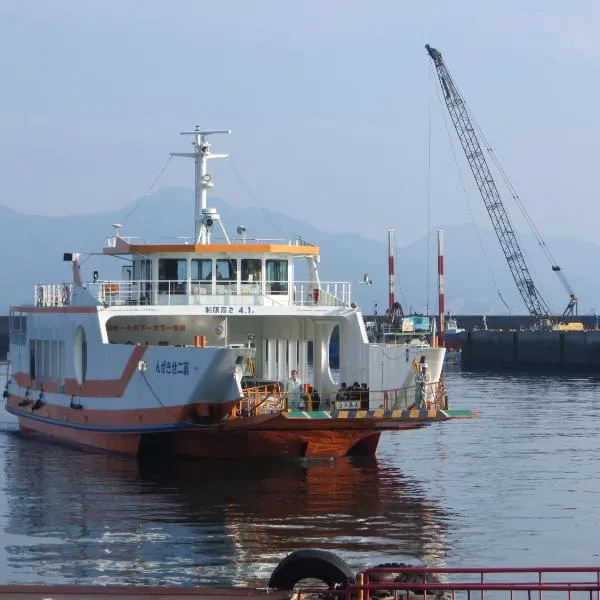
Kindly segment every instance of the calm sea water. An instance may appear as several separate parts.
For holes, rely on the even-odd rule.
[[[446,377],[452,405],[481,410],[481,419],[438,424],[421,431],[384,433],[376,459],[356,461],[264,461],[247,464],[225,461],[183,462],[175,467],[141,467],[133,460],[87,453],[20,437],[14,418],[0,411],[0,582],[182,584],[263,584],[280,558],[296,548],[315,547],[333,550],[357,568],[390,560],[436,565],[520,565],[600,563],[600,482],[598,425],[600,380],[581,378],[510,376],[452,373]]]

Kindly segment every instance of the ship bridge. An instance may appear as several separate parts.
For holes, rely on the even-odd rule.
[[[351,284],[347,282],[323,282],[319,279],[317,267],[319,247],[298,237],[291,240],[251,239],[244,238],[227,243],[206,243],[148,244],[116,235],[108,238],[102,254],[126,257],[132,262],[123,268],[121,281],[96,281],[86,286],[104,306],[138,305],[215,305],[233,306],[237,305],[322,306],[349,306],[351,302]],[[307,267],[307,281],[295,280],[295,259],[306,259]]]

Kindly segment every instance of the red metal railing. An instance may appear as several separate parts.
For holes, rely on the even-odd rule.
[[[390,599],[399,600],[437,598],[460,600],[600,600],[600,566],[569,567],[449,568],[398,567],[399,566],[369,568],[358,575],[356,584],[342,590],[327,591],[344,600],[377,600]],[[302,589],[298,596],[315,593],[316,589]]]

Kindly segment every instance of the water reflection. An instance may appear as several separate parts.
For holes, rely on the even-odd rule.
[[[441,510],[429,501],[420,485],[392,466],[371,459],[309,462],[251,462],[212,461],[143,466],[129,459],[86,453],[5,434],[3,454],[7,508],[5,530],[8,575],[4,580],[85,583],[99,582],[151,584],[263,584],[280,558],[291,550],[304,547],[319,547],[336,551],[355,567],[391,560],[409,560],[438,565],[445,557],[444,534],[447,522]]]

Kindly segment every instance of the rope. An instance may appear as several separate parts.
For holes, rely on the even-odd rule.
[[[257,197],[246,183],[238,171],[233,164],[233,163],[229,157],[226,161],[240,184],[245,190],[256,205],[265,214],[266,218],[267,218],[285,239],[286,235],[282,229],[279,223],[275,222],[272,217],[272,213],[269,212],[259,201]]]
[[[549,249],[536,226],[503,168],[493,150],[483,130],[471,110],[465,99],[464,106],[469,116],[475,127],[475,129],[484,145],[485,149],[499,173],[513,199],[517,205],[536,241],[541,248],[552,267],[557,264]],[[532,267],[531,262],[524,247],[520,244],[522,254],[526,259],[528,268],[532,271],[538,281],[537,286],[542,294],[545,295],[543,288],[539,285],[539,278]],[[455,88],[464,100],[464,95],[455,82]],[[515,237],[519,237],[516,229],[514,232]]]
[[[123,219],[123,225],[129,217],[138,209],[141,204],[149,195],[153,190],[168,167],[173,157],[170,155],[166,162],[155,178],[150,186],[147,190],[138,201],[134,207],[127,213]]]
[[[146,384],[152,395],[156,400],[160,406],[164,409],[174,418],[176,422],[181,422],[191,426],[203,429],[214,428],[218,428],[220,423],[215,423],[206,425],[185,421],[181,421],[180,417],[172,411],[170,407],[165,405],[161,400],[152,387],[145,374],[143,371],[140,371],[142,378]]]

